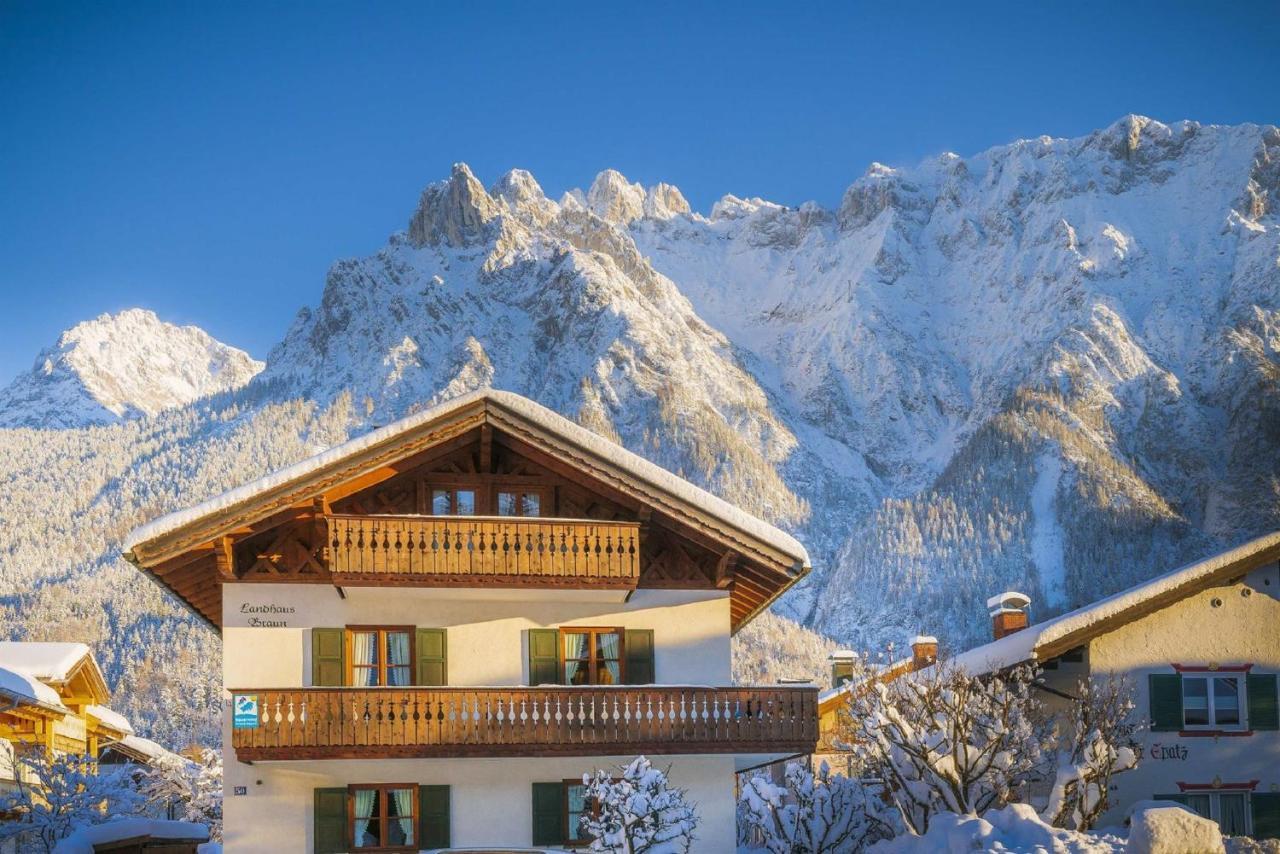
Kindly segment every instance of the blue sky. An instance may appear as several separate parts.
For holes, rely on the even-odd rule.
[[[1280,122],[1280,3],[1157,3],[1024,2],[987,4],[551,3],[452,6],[434,3],[0,2],[0,383],[27,366],[59,331],[87,317],[140,304],[264,357],[302,305],[317,302],[328,266],[337,258],[369,254],[406,223],[422,187],[465,159],[487,184],[515,165],[531,170],[551,195],[588,183],[601,168],[616,167],[634,181],[676,183],[700,211],[726,192],[795,204],[812,199],[831,205],[872,160],[902,166],[949,149],[966,155],[1022,136],[1083,134],[1129,113],[1216,123]]]

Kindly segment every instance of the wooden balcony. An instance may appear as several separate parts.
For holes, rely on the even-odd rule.
[[[531,518],[328,515],[329,569],[336,583],[377,582],[431,586],[539,586],[631,590],[637,587],[640,569],[639,523]]]
[[[344,758],[674,754],[709,753],[811,753],[818,737],[816,687],[717,688],[649,686],[593,687],[487,688],[325,688],[237,690],[233,693],[257,695],[259,706],[258,727],[233,729],[232,743],[238,761]]]

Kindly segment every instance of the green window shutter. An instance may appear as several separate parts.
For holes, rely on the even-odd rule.
[[[446,629],[436,628],[417,628],[416,633],[416,662],[417,666],[416,685],[423,686],[446,686],[448,682]]]
[[[1183,724],[1182,693],[1182,683],[1181,676],[1177,674],[1149,674],[1149,685],[1150,713],[1152,731],[1176,731],[1181,729]]]
[[[312,628],[312,686],[343,686],[345,679],[345,631],[340,628]]]
[[[626,660],[625,683],[634,685],[655,683],[654,646],[654,630],[629,630],[625,632],[624,644]]]
[[[529,629],[528,634],[529,685],[550,684],[557,684],[561,681],[558,654],[559,632],[555,629]]]
[[[1252,807],[1253,839],[1280,839],[1280,793],[1272,792],[1260,793],[1254,792],[1250,798]]]
[[[348,850],[347,837],[347,804],[348,792],[346,788],[316,788],[314,792],[313,837],[313,854],[341,854]]]
[[[446,785],[420,785],[419,790],[419,837],[415,847],[422,849],[447,847],[451,845],[450,806],[450,787]]]
[[[1277,674],[1249,674],[1246,678],[1246,687],[1248,710],[1248,725],[1251,730],[1280,730],[1280,706],[1277,695]]]
[[[554,846],[562,845],[568,836],[563,825],[566,812],[564,800],[564,785],[558,781],[553,783],[532,783],[533,810],[532,845],[539,846],[547,845]]]

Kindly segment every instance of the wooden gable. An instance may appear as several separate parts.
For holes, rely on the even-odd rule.
[[[639,532],[639,587],[730,589],[733,628],[737,628],[804,572],[795,559],[728,527],[685,501],[665,500],[651,485],[641,484],[560,443],[539,425],[529,425],[480,399],[481,405],[462,408],[394,441],[355,454],[295,482],[282,483],[253,498],[185,524],[172,532],[135,544],[127,556],[217,628],[221,622],[221,585],[234,582],[336,583],[329,568],[330,534],[336,518],[424,517],[430,514],[432,497],[437,490],[465,489],[474,494],[476,517],[495,516],[498,492],[514,490],[540,495],[540,518],[622,523]],[[359,584],[379,583],[377,578],[364,577]],[[384,583],[405,583],[398,577]]]

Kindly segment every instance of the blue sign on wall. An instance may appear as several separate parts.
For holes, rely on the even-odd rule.
[[[258,698],[256,694],[234,694],[233,699],[233,728],[238,729],[259,727],[259,709]]]

